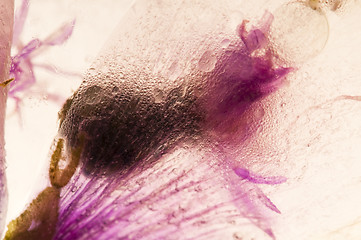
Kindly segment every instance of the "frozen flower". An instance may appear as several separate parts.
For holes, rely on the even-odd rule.
[[[88,72],[80,88],[65,104],[59,114],[60,128],[52,149],[49,171],[49,186],[36,197],[23,214],[9,224],[6,238],[13,239],[269,239],[319,239],[342,238],[359,239],[359,196],[359,152],[354,145],[360,142],[360,106],[352,103],[359,101],[359,61],[350,60],[360,56],[358,33],[354,30],[350,36],[344,29],[360,29],[359,8],[346,18],[338,18],[334,13],[330,22],[323,9],[311,8],[316,1],[293,2],[284,4],[272,13],[266,12],[259,24],[244,20],[247,6],[257,10],[256,1],[171,1],[150,1],[144,0],[135,5],[120,23],[111,40]],[[327,46],[329,23],[338,27]],[[289,75],[295,66],[300,67],[296,74]],[[297,65],[314,56],[313,62]]]
[[[126,55],[134,51],[120,47],[116,61],[110,57],[103,58],[90,69],[87,79],[73,96],[65,104],[59,114],[60,120],[59,135],[55,142],[49,173],[51,186],[43,191],[20,217],[10,223],[6,239],[25,238],[30,239],[206,239],[229,238],[244,225],[255,226],[261,235],[275,238],[270,219],[281,212],[261,189],[260,184],[280,184],[287,180],[281,176],[263,176],[247,169],[228,148],[232,144],[242,144],[239,134],[246,138],[253,133],[239,123],[252,104],[278,89],[291,69],[274,64],[267,36],[273,16],[266,12],[261,24],[247,32],[245,22],[234,33],[228,45],[216,49],[208,48],[199,57],[199,61],[189,67],[199,75],[183,75],[186,80],[182,83],[162,87],[151,82],[155,79],[147,74],[147,65],[137,65],[135,74],[131,65],[118,69],[119,58],[133,57]],[[205,80],[194,83],[190,76]],[[167,76],[178,78],[182,73],[176,77],[173,72]],[[170,67],[176,70],[178,62]],[[187,29],[183,29],[183,34],[189,34]],[[112,53],[116,52],[115,48],[110,47]],[[155,73],[162,77],[161,70]],[[150,12],[148,18],[157,12]],[[151,43],[153,36],[148,36]],[[148,78],[148,82],[140,80]]]

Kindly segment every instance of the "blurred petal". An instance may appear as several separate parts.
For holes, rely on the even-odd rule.
[[[11,43],[15,46],[18,46],[20,43],[20,36],[22,32],[24,27],[25,21],[27,17],[29,6],[29,0],[23,0],[20,9],[17,10],[15,14],[13,32],[13,43]]]
[[[60,45],[64,43],[72,34],[75,24],[75,20],[70,21],[72,22],[67,23],[62,26],[47,38],[43,41],[43,44],[52,46],[55,45]]]
[[[15,18],[14,33],[13,37],[14,41],[14,46],[18,46],[18,53],[12,57],[12,62],[9,75],[15,79],[11,84],[9,92],[9,96],[13,98],[16,102],[17,110],[19,110],[21,98],[17,96],[17,93],[27,90],[37,82],[34,73],[34,68],[33,59],[43,51],[52,46],[63,44],[71,35],[73,31],[75,20],[65,24],[44,40],[34,39],[21,48],[20,38],[28,12],[29,2],[28,0],[23,0],[21,7],[17,12]]]

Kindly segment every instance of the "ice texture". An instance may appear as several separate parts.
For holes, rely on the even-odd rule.
[[[360,8],[355,8],[350,16],[343,18],[338,10],[328,15],[307,5],[312,1],[286,3],[274,11],[266,12],[258,23],[245,15],[261,14],[256,4],[263,1],[246,1],[251,7],[245,10],[244,5],[228,1],[203,1],[170,3],[161,1],[137,4],[120,25],[97,61],[89,71],[80,89],[65,105],[59,115],[61,128],[54,144],[62,149],[53,153],[60,162],[70,162],[74,149],[82,149],[85,144],[78,168],[66,167],[64,171],[57,169],[49,176],[57,201],[41,202],[34,208],[44,222],[43,227],[50,223],[49,233],[55,232],[55,239],[322,239],[358,239],[360,235],[359,220],[360,213],[359,174],[360,113],[359,54]],[[47,209],[56,210],[56,230],[47,216]],[[290,75],[294,63],[299,65],[309,58],[315,58]],[[34,231],[40,226],[38,220],[27,224],[25,230]],[[333,30],[328,43],[328,19]],[[76,170],[69,184],[63,178],[63,172],[66,180]],[[282,174],[287,170],[288,182]]]
[[[242,163],[233,158],[227,149],[228,144],[242,144],[241,135],[246,139],[253,132],[239,122],[253,103],[269,95],[281,87],[285,78],[293,68],[274,63],[270,44],[267,39],[274,15],[267,11],[257,25],[248,24],[240,15],[238,24],[232,23],[226,12],[237,5],[217,2],[207,5],[201,1],[184,1],[170,5],[162,1],[139,1],[128,13],[97,60],[89,70],[83,83],[74,95],[68,100],[60,114],[60,124],[59,137],[65,140],[69,149],[76,148],[84,138],[85,142],[78,169],[69,184],[62,189],[60,201],[58,225],[54,239],[216,239],[224,236],[231,238],[234,230],[246,225],[260,236],[273,238],[271,215],[280,211],[257,185],[262,184],[279,184],[286,180],[282,177],[265,177],[255,174],[246,181],[238,169]]]
[[[329,37],[329,24],[325,13],[314,10],[305,2],[290,2],[280,6],[274,13],[275,17],[270,30],[270,41],[274,42],[274,50],[277,55],[284,60],[293,64],[298,64],[303,63],[313,57],[317,56],[324,48]]]

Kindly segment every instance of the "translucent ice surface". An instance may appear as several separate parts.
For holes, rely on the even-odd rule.
[[[249,26],[239,14],[239,23],[235,26],[226,13],[233,7],[242,8],[237,4],[225,5],[219,2],[209,4],[205,7],[205,2],[186,1],[170,5],[165,2],[153,2],[141,1],[136,3],[120,23],[119,27],[88,72],[82,85],[62,110],[59,138],[65,140],[69,150],[66,155],[85,141],[78,170],[60,198],[59,220],[54,239],[106,238],[162,239],[171,236],[175,238],[205,238],[221,236],[233,236],[230,230],[248,222],[248,227],[256,227],[259,235],[275,238],[268,215],[272,212],[281,213],[257,185],[268,181],[243,181],[231,168],[243,164],[233,158],[230,144],[240,144],[253,133],[240,120],[253,103],[267,96],[278,89],[293,69],[280,61],[274,62],[270,43],[267,38],[273,17],[267,10],[257,24]],[[91,232],[80,231],[73,221],[80,221],[81,229],[92,228]],[[213,195],[206,205],[198,198]],[[219,218],[218,214],[236,214],[226,219]],[[100,207],[103,213],[97,217],[88,213],[97,212]],[[98,230],[102,222],[107,222],[105,231]],[[163,211],[156,205],[163,205],[172,210]],[[150,180],[155,172],[160,180]],[[157,209],[153,211],[147,208],[150,203]],[[181,204],[190,205],[183,210],[179,210]],[[225,39],[230,42],[228,46],[223,45]],[[173,178],[171,172],[178,167]],[[124,231],[116,231],[121,225]],[[202,223],[208,226],[199,227]],[[236,224],[229,224],[231,220]]]
[[[139,0],[128,10],[87,71],[80,86],[66,102],[59,113],[59,129],[50,151],[47,171],[43,173],[47,187],[28,205],[24,214],[8,224],[8,239],[248,239],[357,239],[360,234],[360,154],[361,134],[359,126],[361,113],[360,96],[360,4],[356,1],[347,1],[341,4],[336,1],[212,1],[208,0],[160,1]]]

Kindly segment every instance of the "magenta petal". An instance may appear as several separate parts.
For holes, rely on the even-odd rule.
[[[267,207],[273,211],[277,213],[281,214],[280,210],[276,207],[274,203],[260,190],[258,188],[257,191],[258,199]]]
[[[37,49],[40,47],[41,47],[42,43],[39,39],[34,39],[31,41],[21,49],[21,51],[14,57],[13,58],[13,64],[15,65],[23,60],[27,59],[30,55],[32,53]]]
[[[254,174],[255,173],[250,173],[250,171],[246,169],[242,168],[235,168],[234,170],[236,174],[242,178],[254,183],[259,184],[267,184],[272,185],[279,184],[283,183],[287,181],[287,178],[286,178],[282,176],[276,176],[266,177]]]
[[[73,31],[75,20],[74,20],[69,23],[65,24],[57,30],[44,41],[38,39],[34,39],[24,46],[19,51],[16,55],[12,57],[11,69],[10,70],[10,76],[16,79],[10,84],[9,96],[17,100],[17,106],[19,106],[20,98],[15,96],[17,92],[20,92],[25,90],[32,86],[36,81],[34,73],[34,66],[32,62],[33,58],[42,52],[38,50],[43,50],[51,46],[63,44],[71,35]],[[23,29],[24,23],[27,15],[29,2],[28,0],[23,0],[21,7],[17,12],[15,19],[14,33],[13,36],[15,46],[19,45],[20,41],[20,36]],[[54,99],[58,100],[58,96],[54,95]]]
[[[219,237],[231,238],[232,230],[229,236],[225,235],[224,229],[231,228],[234,221],[235,227],[240,228],[250,222],[261,228],[269,235],[273,234],[261,213],[261,207],[265,206],[278,213],[278,209],[274,205],[259,189],[248,185],[239,185],[234,196],[229,196],[228,191],[219,173],[213,171],[203,159],[193,157],[182,150],[179,154],[184,154],[184,159],[179,158],[178,153],[174,157],[168,156],[155,166],[142,173],[137,170],[131,173],[105,177],[100,175],[93,175],[87,176],[80,171],[74,177],[72,182],[63,190],[60,204],[59,219],[56,236],[53,238],[58,240],[87,239],[215,239]],[[173,161],[177,162],[177,171],[173,165]],[[237,202],[237,207],[233,206]]]
[[[24,61],[18,63],[15,70],[11,72],[10,76],[16,79],[13,81],[9,90],[9,96],[14,97],[17,92],[19,92],[23,91],[27,89],[36,82],[35,77],[33,72],[33,68],[32,63],[28,60],[22,60]]]
[[[250,179],[250,174],[249,170],[248,170],[244,168],[238,168],[234,169],[235,173],[239,176],[244,179]]]
[[[274,18],[272,14],[269,12],[267,10],[262,18],[262,26],[261,26],[257,28],[253,27],[251,31],[247,32],[246,28],[245,24],[246,26],[247,21],[243,21],[238,30],[238,33],[240,37],[249,51],[252,52],[255,50],[262,48],[267,46],[268,42],[266,35],[267,35],[272,22]]]
[[[50,45],[50,46],[63,44],[67,39],[71,36],[74,29],[75,23],[75,19],[68,23],[67,23],[62,26],[47,38],[43,41],[43,44],[46,45]]]
[[[27,17],[29,6],[29,0],[23,0],[22,4],[19,10],[16,11],[14,22],[13,33],[13,40],[12,44],[17,47],[20,42],[20,36],[22,32],[24,27],[25,21]]]

